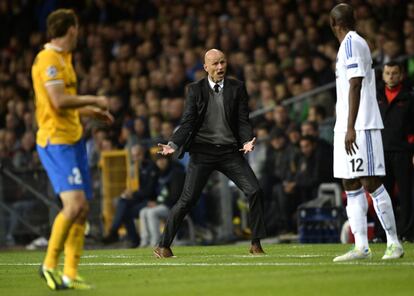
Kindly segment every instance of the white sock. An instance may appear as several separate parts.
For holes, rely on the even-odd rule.
[[[387,191],[383,185],[382,185],[373,192],[369,194],[373,200],[374,208],[383,228],[386,233],[387,241],[388,246],[394,243],[399,245],[400,244],[398,240],[396,228],[396,224],[393,209],[391,200],[389,195]]]
[[[68,277],[65,275],[62,276],[62,282],[63,280],[64,284],[68,285],[72,280]]]
[[[347,205],[346,209],[349,222],[351,229],[355,239],[355,247],[360,250],[364,250],[369,247],[368,243],[367,232],[367,214],[368,204],[366,198],[364,189],[361,187],[360,189],[353,191],[346,191],[347,199]]]

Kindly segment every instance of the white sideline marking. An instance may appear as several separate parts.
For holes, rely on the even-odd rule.
[[[147,253],[142,255],[86,255],[82,256],[82,259],[94,259],[98,258],[117,259],[128,259],[144,257],[148,257]],[[194,255],[189,254],[186,258],[200,257],[205,258],[246,258],[255,259],[260,258],[260,256],[244,255],[198,255],[200,254]],[[316,254],[292,255],[270,255],[268,254],[264,257],[269,258],[300,258],[298,259],[305,258],[312,258],[329,257],[333,257],[329,255]]]
[[[117,263],[111,262],[97,262],[95,263],[80,263],[79,266],[148,266],[168,266],[189,267],[193,266],[198,267],[213,267],[222,266],[226,267],[239,266],[330,266],[349,265],[372,266],[414,266],[414,262],[389,262],[385,263],[381,262],[353,262],[331,263],[305,263],[296,262],[298,263],[290,262],[267,262],[245,263],[230,263],[189,263],[171,262],[141,263],[121,262]],[[0,266],[39,266],[41,263],[0,263]],[[175,260],[174,258],[169,260]]]
[[[128,259],[135,258],[138,256],[130,255],[85,255],[80,257],[85,259],[96,258],[102,258],[119,259]]]
[[[266,255],[261,257],[282,258],[312,258],[327,257],[331,257],[328,255],[311,254],[307,255],[273,255],[266,254]],[[203,255],[200,257],[207,258],[230,258],[228,257],[237,258],[251,258],[255,259],[260,258],[260,256],[244,255]]]

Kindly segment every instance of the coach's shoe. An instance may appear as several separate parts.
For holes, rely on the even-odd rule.
[[[85,290],[89,290],[93,288],[93,286],[87,283],[83,278],[78,275],[77,275],[75,279],[71,279],[64,275],[62,277],[62,285],[63,289]]]
[[[388,260],[402,258],[404,255],[404,251],[401,245],[399,244],[395,244],[395,243],[388,246],[383,257],[381,258],[384,260]]]
[[[255,243],[251,245],[249,252],[252,255],[257,256],[261,256],[266,255],[266,254],[262,248],[261,243],[260,245],[260,241],[259,243]]]
[[[355,247],[343,255],[336,257],[333,260],[333,262],[338,262],[349,261],[365,259],[371,259],[372,257],[371,249],[367,248],[363,250],[360,250]]]
[[[39,276],[45,280],[48,287],[53,290],[57,290],[64,289],[63,284],[62,286],[61,272],[56,269],[53,269],[45,268],[42,263],[39,268]]]
[[[153,254],[158,258],[167,258],[176,257],[173,254],[172,250],[168,247],[158,247],[153,250]]]

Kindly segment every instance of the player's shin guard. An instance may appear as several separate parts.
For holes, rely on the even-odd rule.
[[[69,234],[65,243],[65,246],[64,253],[65,251],[64,269],[63,271],[64,275],[71,279],[75,279],[77,275],[77,270],[80,259],[83,249],[84,244],[84,240],[85,224],[80,224],[74,223],[70,229]]]
[[[396,224],[393,209],[391,200],[389,195],[387,191],[383,185],[379,186],[374,192],[370,194],[373,200],[374,208],[378,217],[383,228],[386,233],[387,241],[387,245],[390,245],[394,243],[399,245],[396,228]]]
[[[366,198],[364,189],[360,188],[359,190],[351,191],[346,191],[347,197],[347,205],[346,209],[349,222],[351,229],[355,239],[355,247],[360,250],[364,250],[368,248],[367,227],[367,212],[368,206]]]

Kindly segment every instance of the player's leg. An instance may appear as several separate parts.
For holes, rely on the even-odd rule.
[[[365,154],[361,148],[364,147],[364,143],[362,143],[360,133],[357,133],[357,144],[360,149],[356,149],[356,154],[352,155],[348,155],[345,150],[345,133],[340,132],[334,134],[334,177],[343,179],[343,184],[347,197],[347,205],[346,210],[350,227],[355,239],[355,245],[353,249],[343,255],[334,258],[335,262],[370,258],[371,254],[368,243],[367,234],[367,211],[368,207],[365,192],[358,177],[365,172]]]
[[[63,192],[67,192],[79,190],[83,188],[77,188],[77,184],[80,177],[79,170],[77,166],[76,155],[73,145],[48,145],[44,147],[37,146],[37,150],[41,161],[47,173],[56,194],[59,195]],[[45,259],[40,269],[40,275],[44,278],[51,289],[59,289],[61,286],[61,279],[57,268],[59,256],[62,251],[70,229],[80,210],[76,203],[68,202],[62,199],[63,208],[56,217],[52,227]]]
[[[381,181],[379,177],[373,176],[360,179],[365,189],[369,192],[371,197],[373,201],[374,208],[380,222],[386,234],[387,242],[387,249],[382,259],[394,259],[403,257],[404,254],[403,249],[398,239],[395,219],[391,200],[389,195],[387,191]]]
[[[374,208],[384,230],[387,238],[387,250],[383,258],[384,259],[393,259],[402,257],[404,253],[401,245],[398,240],[394,213],[390,196],[382,183],[379,176],[385,175],[385,165],[381,133],[379,130],[368,130],[370,131],[365,131],[367,143],[367,165],[369,174],[365,177],[361,177],[361,181],[366,191],[368,191],[373,201]]]
[[[346,210],[349,222],[355,241],[355,247],[343,255],[334,258],[334,262],[364,259],[368,259],[373,257],[369,248],[367,236],[367,212],[368,206],[364,190],[359,179],[344,179],[343,184],[347,197],[347,205]]]
[[[72,212],[76,216],[67,236],[64,246],[65,260],[64,258],[63,281],[64,287],[71,288],[86,288],[90,285],[83,284],[82,287],[78,283],[77,287],[74,286],[74,281],[76,281],[78,277],[78,265],[83,251],[84,241],[85,225],[89,208],[89,204],[83,191],[73,191],[69,192],[65,192],[61,193],[61,197],[64,204],[63,212]]]
[[[83,200],[85,200],[82,191],[69,191],[60,193],[63,206],[62,210],[58,214],[55,219],[52,229],[45,258],[41,270],[42,277],[44,277],[49,287],[54,290],[63,288],[60,276],[60,272],[58,272],[57,268],[59,256],[65,246],[65,254],[66,250],[67,242],[73,234],[72,235],[73,229],[77,229],[75,222],[80,214],[83,210]],[[65,260],[66,262],[66,255]]]
[[[346,210],[351,229],[355,239],[355,247],[360,250],[364,250],[368,248],[367,229],[367,215],[368,205],[366,197],[364,188],[363,188],[359,179],[351,179],[347,180],[343,180],[343,185],[346,193],[347,199],[347,205]]]
[[[61,210],[58,214],[55,219],[52,227],[45,258],[39,272],[46,281],[47,285],[53,290],[60,289],[62,285],[61,276],[57,269],[58,262],[60,253],[62,252],[63,248],[73,221],[73,217],[66,217]]]
[[[84,141],[81,141],[74,145],[74,149],[77,166],[80,176],[77,181],[73,180],[73,181],[79,190],[64,192],[61,195],[63,202],[66,202],[66,208],[68,212],[72,212],[76,216],[69,232],[65,245],[65,257],[63,275],[63,283],[67,288],[76,289],[89,289],[91,286],[87,284],[78,276],[78,267],[84,244],[85,225],[89,211],[89,203],[88,201],[92,199],[92,191],[91,182],[87,158],[86,149]]]

